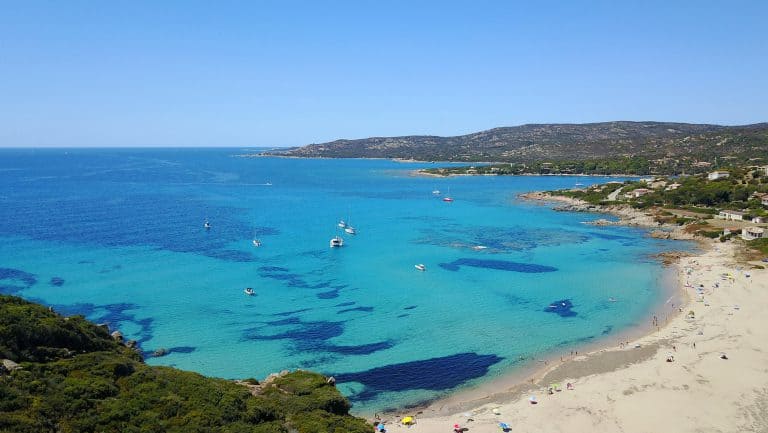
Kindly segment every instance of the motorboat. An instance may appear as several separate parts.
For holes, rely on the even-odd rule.
[[[249,287],[244,289],[244,293],[249,296],[254,296],[255,294],[255,292],[253,288]]]
[[[344,243],[343,239],[339,236],[336,236],[331,239],[329,243],[331,248],[338,247],[342,247]]]
[[[434,195],[439,195],[442,193],[438,190],[433,190],[432,193]]]
[[[417,264],[413,266],[420,271],[426,271],[426,266],[423,264]]]
[[[345,232],[351,235],[356,235],[356,229],[350,225],[347,225],[344,229]]]
[[[211,227],[211,225],[209,221],[207,219],[204,223],[204,228],[206,229],[210,229]]]

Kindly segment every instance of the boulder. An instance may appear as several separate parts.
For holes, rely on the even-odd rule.
[[[115,340],[119,342],[122,342],[123,340],[123,334],[119,331],[115,331],[111,333],[111,337]]]
[[[4,369],[9,372],[22,368],[19,364],[11,360],[7,359],[3,359],[1,364]]]
[[[157,348],[152,354],[153,357],[161,357],[169,354],[170,352],[168,349],[164,348]]]

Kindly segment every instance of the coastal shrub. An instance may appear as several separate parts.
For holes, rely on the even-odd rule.
[[[0,296],[0,355],[21,361],[23,369],[0,374],[0,429],[3,433],[62,432],[121,433],[161,432],[174,433],[286,433],[290,431],[301,433],[334,432],[367,433],[371,430],[365,421],[348,415],[350,404],[322,375],[304,371],[290,373],[276,380],[265,393],[253,396],[248,388],[223,379],[216,379],[168,367],[146,366],[138,353],[115,342],[104,329],[90,323],[81,317],[64,318],[41,306],[10,296]]]
[[[697,232],[699,234],[705,237],[713,239],[721,236],[721,231],[706,231],[702,230]]]
[[[678,225],[683,225],[692,221],[694,221],[694,219],[693,218],[685,217],[676,217],[675,219],[675,223]]]
[[[768,256],[768,238],[762,238],[749,241],[747,244],[749,247],[762,253],[763,254]]]

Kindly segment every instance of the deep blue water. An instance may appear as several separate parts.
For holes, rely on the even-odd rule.
[[[83,314],[94,321],[107,323],[140,342],[150,364],[171,365],[225,378],[261,377],[281,369],[308,368],[335,375],[359,411],[412,404],[491,379],[519,367],[521,358],[528,360],[611,335],[643,322],[661,295],[661,267],[647,257],[670,244],[648,238],[638,229],[588,226],[581,223],[600,216],[555,212],[546,207],[516,200],[517,193],[602,182],[607,179],[563,177],[464,177],[441,179],[410,176],[410,171],[431,164],[407,164],[381,160],[312,160],[234,157],[241,149],[52,149],[48,150],[0,150],[0,291],[43,302],[66,314]],[[336,227],[339,218],[347,220],[359,230],[353,238]],[[332,250],[327,242],[337,233],[345,238],[345,247]],[[456,201],[445,204],[432,190],[449,191]],[[156,359],[150,356],[155,349],[167,348],[171,354]],[[254,287],[256,296],[244,296],[243,287]],[[256,237],[263,242],[257,249],[250,242]],[[426,265],[427,272],[416,271],[418,262]]]

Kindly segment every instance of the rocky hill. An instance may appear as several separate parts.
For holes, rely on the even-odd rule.
[[[649,159],[691,157],[704,160],[725,156],[741,158],[756,154],[762,157],[768,156],[768,123],[740,126],[654,122],[638,122],[619,121],[587,124],[533,124],[511,127],[503,127],[456,137],[422,136],[378,137],[350,140],[340,140],[290,149],[281,153],[286,156],[347,158],[364,157],[413,159],[427,161],[482,161],[523,162],[553,160],[579,160],[601,158],[643,157]]]
[[[63,317],[43,307],[12,296],[0,296],[0,433],[56,433],[60,432],[113,433],[165,432],[172,433],[274,433],[369,432],[373,429],[364,420],[348,415],[349,403],[324,376],[304,371],[274,375],[263,383],[253,380],[236,383],[232,381],[205,377],[198,374],[167,367],[154,367],[145,365],[138,351],[113,338],[105,328],[90,323],[80,316]]]

